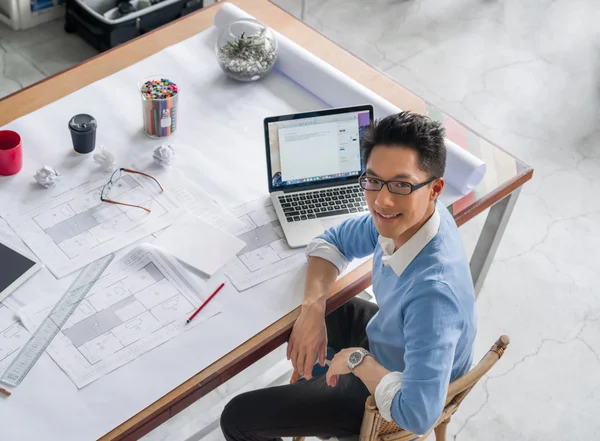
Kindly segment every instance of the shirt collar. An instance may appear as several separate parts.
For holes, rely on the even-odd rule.
[[[378,241],[383,251],[382,262],[384,266],[390,266],[399,278],[408,266],[420,252],[435,236],[439,230],[440,222],[440,215],[436,206],[434,213],[426,223],[404,244],[400,248],[394,252],[395,245],[393,239],[387,238],[380,235]]]

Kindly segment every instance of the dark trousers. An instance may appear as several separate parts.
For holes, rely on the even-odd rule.
[[[327,386],[324,375],[293,384],[256,390],[236,396],[226,406],[221,417],[221,427],[226,441],[264,441],[296,436],[347,436],[359,434],[366,400],[370,393],[360,379],[351,374],[339,376],[338,384],[334,387]],[[326,321],[328,337],[328,346],[337,351],[350,347],[360,347],[368,349],[368,341],[365,328],[368,322],[378,310],[376,305],[358,298],[354,298],[327,316]]]

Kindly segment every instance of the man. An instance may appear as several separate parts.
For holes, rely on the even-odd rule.
[[[443,127],[425,116],[403,112],[375,122],[365,133],[362,146],[366,171],[359,179],[371,214],[345,221],[313,240],[307,249],[308,263],[304,300],[288,344],[288,357],[305,380],[295,384],[254,391],[235,397],[225,408],[221,418],[221,426],[227,441],[265,441],[287,436],[346,436],[359,434],[366,398],[372,394],[383,417],[416,434],[424,434],[435,424],[443,408],[449,383],[467,372],[471,365],[476,326],[474,295],[469,266],[455,222],[445,207],[437,201],[443,187],[446,155]],[[349,260],[373,254],[373,289],[378,305],[358,299],[352,300],[325,317],[326,298],[334,282]],[[324,367],[328,346],[336,352],[325,375],[312,377],[315,360]]]

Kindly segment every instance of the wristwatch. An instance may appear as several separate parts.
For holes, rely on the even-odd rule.
[[[351,372],[354,373],[354,369],[363,362],[364,358],[371,355],[370,352],[364,349],[359,349],[351,353],[348,359],[348,367]]]

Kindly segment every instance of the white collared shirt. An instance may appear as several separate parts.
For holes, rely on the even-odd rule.
[[[433,239],[439,230],[440,222],[440,215],[436,206],[433,214],[427,222],[399,249],[395,251],[395,245],[392,239],[379,235],[378,240],[383,252],[382,263],[387,266],[390,266],[399,278],[403,272],[424,247]],[[349,263],[347,258],[340,251],[336,246],[321,238],[315,238],[308,245],[306,251],[306,256],[313,256],[322,258],[330,262],[335,265],[340,274],[346,269]]]
[[[394,251],[395,247],[393,239],[384,237],[380,235],[378,241],[383,251],[382,262],[384,266],[390,266],[396,275],[400,277],[404,271],[408,266],[421,251],[435,236],[438,232],[440,224],[440,215],[436,207],[433,214],[427,221],[406,243],[401,246],[398,250]]]

